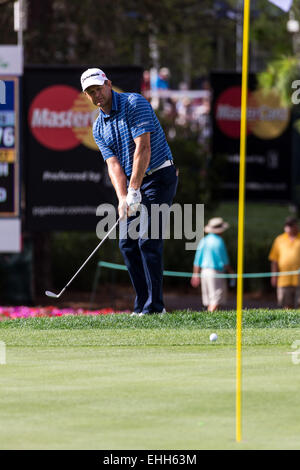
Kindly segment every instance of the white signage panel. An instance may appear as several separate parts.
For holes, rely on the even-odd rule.
[[[14,75],[21,76],[23,73],[23,47],[18,45],[5,45],[0,47],[0,75]]]
[[[0,219],[0,253],[17,253],[21,252],[21,221],[18,217],[14,219]]]

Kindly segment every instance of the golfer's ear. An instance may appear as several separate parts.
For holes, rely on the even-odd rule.
[[[90,100],[91,100],[91,98],[89,94],[85,91],[83,92],[86,97]]]

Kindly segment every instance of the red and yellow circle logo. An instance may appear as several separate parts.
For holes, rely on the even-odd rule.
[[[247,134],[253,134],[258,138],[267,140],[279,137],[286,129],[290,120],[290,110],[281,105],[279,96],[274,92],[265,93],[260,90],[248,92],[247,107]],[[224,134],[232,138],[240,138],[241,102],[241,87],[235,86],[227,89],[220,95],[217,101],[215,111],[215,116],[218,127]]]
[[[97,150],[98,148],[93,138],[92,131],[93,124],[98,114],[98,108],[91,103],[84,94],[71,86],[63,85],[55,85],[44,89],[35,97],[31,104],[28,116],[29,126],[34,137],[44,146],[52,150],[60,151],[72,149],[82,144],[92,149]]]

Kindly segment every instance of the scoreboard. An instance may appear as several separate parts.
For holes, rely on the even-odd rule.
[[[0,100],[0,217],[17,217],[19,214],[19,79],[16,77],[0,76],[1,89]]]
[[[21,230],[20,207],[20,90],[19,77],[6,75],[0,76],[0,253],[13,253],[21,251]]]

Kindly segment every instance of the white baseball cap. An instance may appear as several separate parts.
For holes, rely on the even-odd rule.
[[[106,80],[108,80],[104,72],[98,68],[90,68],[85,71],[81,76],[81,80],[82,90],[84,91],[89,87],[93,85],[103,85]]]

